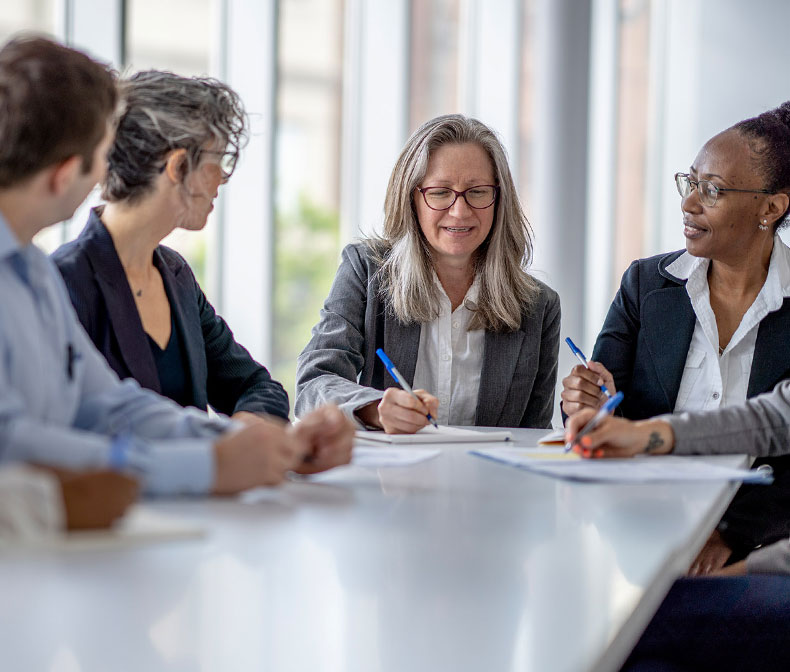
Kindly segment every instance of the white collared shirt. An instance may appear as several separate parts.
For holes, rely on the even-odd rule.
[[[707,275],[710,259],[694,257],[686,252],[665,269],[675,277],[687,280],[686,289],[697,317],[674,410],[675,412],[708,410],[743,403],[746,398],[759,324],[768,314],[781,308],[784,298],[790,296],[790,249],[775,235],[768,273],[764,285],[744,316],[723,353],[719,356],[719,343],[716,319],[710,304],[710,297]]]
[[[479,292],[479,277],[475,279],[464,299],[455,311],[451,311],[451,302],[434,272],[434,281],[440,291],[440,313],[433,321],[422,325],[413,388],[424,389],[439,398],[438,424],[474,426],[483,357],[485,331],[481,329],[469,331],[468,326],[474,314]]]

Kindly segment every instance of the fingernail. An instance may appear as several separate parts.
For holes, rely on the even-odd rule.
[[[597,458],[601,458],[603,455],[603,449],[598,448],[600,449],[595,449],[593,452],[593,457]]]
[[[588,436],[584,436],[581,440],[582,445],[588,448],[591,446],[592,442],[590,437]]]
[[[581,449],[579,445],[578,444],[574,444],[572,448],[572,451],[577,454],[581,455]]]
[[[591,450],[586,448],[582,450],[582,456],[586,458],[589,458],[591,454]]]

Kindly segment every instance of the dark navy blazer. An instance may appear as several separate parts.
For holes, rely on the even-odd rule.
[[[626,271],[593,350],[592,359],[601,363],[612,373],[617,390],[625,394],[619,411],[627,418],[640,419],[673,412],[696,322],[696,318],[683,280],[674,276],[665,269],[685,251],[680,251],[634,261]],[[745,552],[758,545],[777,540],[790,534],[790,458],[773,458],[765,461],[773,466],[776,479],[774,485],[742,487],[720,523],[720,532],[734,549]],[[759,325],[747,391],[747,398],[769,391],[779,382],[790,377],[790,299],[786,298],[781,308],[767,315]]]
[[[161,274],[182,348],[191,383],[191,405],[206,411],[209,403],[216,411],[229,415],[239,411],[266,413],[287,419],[289,411],[288,397],[283,387],[234,340],[231,330],[209,303],[185,260],[172,249],[160,245],[154,252],[154,263]],[[94,209],[86,226],[77,239],[62,246],[51,256],[60,270],[81,323],[98,349],[121,378],[134,378],[143,386],[161,394],[159,377],[147,337],[142,325],[128,281],[109,233]]]

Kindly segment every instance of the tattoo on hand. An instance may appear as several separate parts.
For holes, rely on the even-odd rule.
[[[646,453],[650,454],[656,452],[659,448],[663,446],[665,442],[664,440],[657,431],[653,431],[650,435],[647,443],[644,449]]]

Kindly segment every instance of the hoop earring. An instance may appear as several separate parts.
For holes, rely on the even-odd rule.
[[[766,231],[768,230],[767,219],[763,219],[762,221],[763,223],[758,225],[758,229],[762,231]]]

